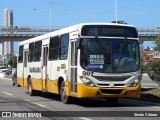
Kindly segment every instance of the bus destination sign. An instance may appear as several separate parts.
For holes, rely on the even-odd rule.
[[[138,35],[136,29],[132,27],[123,26],[119,26],[103,25],[85,25],[87,26],[83,26],[81,34],[83,36],[99,36],[114,37],[134,37],[134,38],[138,37]]]

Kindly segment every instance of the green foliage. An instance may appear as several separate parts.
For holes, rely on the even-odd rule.
[[[156,39],[155,45],[157,46],[154,48],[156,51],[160,51],[160,35],[158,35]]]
[[[121,20],[119,21],[117,21],[118,24],[126,24],[128,23]],[[117,22],[115,21],[110,22],[112,23],[116,23]]]
[[[147,69],[145,64],[141,63],[141,71],[142,73],[146,73],[146,71]]]
[[[146,71],[151,79],[160,83],[160,60],[155,60],[157,61],[154,61],[147,63],[145,67],[146,67]]]
[[[17,68],[17,57],[13,55],[11,55],[9,56],[9,60],[7,64],[8,65],[9,65],[13,68]]]
[[[149,63],[145,66],[142,68],[145,69],[145,70],[148,74],[151,79],[159,83],[160,85],[160,58],[159,60],[153,61]],[[160,35],[158,35],[156,39],[155,45],[157,46],[153,49],[156,51],[160,51]]]

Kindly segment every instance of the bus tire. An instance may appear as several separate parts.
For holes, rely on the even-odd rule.
[[[19,87],[21,86],[17,83],[15,83],[16,88],[17,87]]]
[[[71,97],[66,95],[66,92],[65,83],[64,80],[61,84],[60,91],[61,101],[65,104],[69,104],[71,101]]]
[[[35,90],[33,90],[31,82],[31,78],[29,78],[28,89],[28,93],[30,96],[34,96],[35,94]]]
[[[118,102],[118,98],[110,97],[112,98],[106,98],[106,100],[107,104],[112,105],[116,104]]]

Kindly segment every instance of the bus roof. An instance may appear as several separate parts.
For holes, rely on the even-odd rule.
[[[22,45],[30,43],[34,41],[34,42],[37,41],[46,39],[54,36],[58,36],[59,35],[68,33],[76,31],[80,31],[83,26],[86,25],[110,25],[119,26],[134,27],[134,26],[126,24],[122,24],[110,23],[82,23],[68,27],[58,30],[52,32],[42,35],[29,39],[25,40],[19,43],[21,44],[18,45]]]

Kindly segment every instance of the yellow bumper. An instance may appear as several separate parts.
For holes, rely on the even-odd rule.
[[[134,87],[130,87],[118,88],[107,88],[91,87],[87,86],[83,84],[78,84],[78,96],[76,96],[80,98],[89,97],[121,97],[136,98],[140,98],[141,86],[140,84]]]

